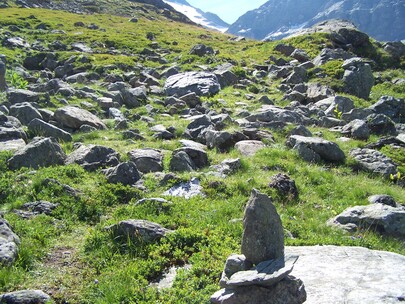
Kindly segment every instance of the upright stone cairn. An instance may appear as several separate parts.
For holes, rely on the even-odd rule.
[[[304,285],[301,280],[290,275],[298,256],[284,256],[284,233],[281,220],[270,197],[254,189],[246,206],[243,224],[244,228],[241,250],[242,255],[231,255],[226,261],[220,284],[223,289],[211,296],[211,302],[219,304],[253,304],[257,303],[266,304],[300,304],[306,301],[306,293]]]
[[[5,78],[6,70],[6,66],[4,62],[0,59],[0,92],[4,92],[5,91],[7,87]]]

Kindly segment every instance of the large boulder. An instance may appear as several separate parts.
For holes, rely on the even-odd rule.
[[[388,178],[392,174],[397,174],[397,169],[396,164],[388,157],[382,153],[378,151],[371,149],[363,148],[365,149],[358,148],[350,151],[350,156],[354,158],[358,165],[360,169],[365,171],[383,175]]]
[[[241,250],[242,254],[246,256],[246,260],[256,265],[264,261],[281,258],[284,258],[284,232],[281,220],[270,197],[254,189],[248,202],[245,209],[245,215],[243,220],[244,232],[243,231]]]
[[[52,137],[60,141],[64,142],[68,142],[72,141],[72,137],[71,134],[55,126],[43,121],[43,120],[36,118],[32,120],[31,120],[29,124],[28,125],[28,131],[32,134],[37,136],[41,136]]]
[[[141,177],[141,175],[138,170],[136,166],[133,162],[125,162],[113,167],[103,170],[103,172],[106,176],[109,183],[116,183],[114,184],[120,183],[124,185],[134,185]]]
[[[38,137],[34,138],[32,142],[20,149],[16,151],[13,157],[8,160],[8,165],[11,170],[17,170],[23,167],[26,167],[36,169],[40,167],[46,167],[56,165],[63,165],[66,158],[66,155],[63,150],[61,146],[52,138],[44,138]]]
[[[342,129],[341,134],[346,135],[347,135],[355,139],[362,140],[367,140],[370,136],[370,130],[366,122],[362,120],[356,119],[343,126]]]
[[[10,107],[10,115],[16,117],[23,125],[27,125],[34,119],[41,119],[43,118],[41,114],[32,104],[25,102],[23,103],[15,104]]]
[[[20,240],[18,236],[12,231],[11,227],[8,222],[4,219],[0,217],[0,266],[8,265],[12,265],[17,257],[18,250],[18,246],[20,245]],[[1,301],[1,295],[0,298]]]
[[[156,149],[136,149],[129,152],[128,151],[128,155],[130,159],[136,166],[140,172],[144,173],[155,172],[159,172],[163,171],[163,155],[161,151]]]
[[[401,119],[405,121],[405,103],[404,99],[396,98],[395,98],[391,96],[382,96],[378,101],[378,102],[369,107],[374,113],[379,114],[383,114],[395,121],[400,121]]]
[[[402,303],[405,296],[405,256],[390,252],[376,251],[361,247],[326,246],[285,247],[286,254],[299,255],[298,259],[291,274],[303,280],[307,294],[307,303],[332,303],[336,304],[381,303]]]
[[[165,91],[167,95],[173,95],[182,96],[187,94],[193,92],[200,96],[213,95],[217,93],[220,89],[220,85],[217,78],[215,74],[204,72],[186,72],[184,73],[180,73],[169,77],[166,81],[164,87]]]
[[[7,99],[10,104],[16,104],[26,102],[30,103],[37,102],[38,102],[40,98],[40,94],[37,93],[29,90],[21,89],[11,89],[7,91]]]
[[[345,92],[356,96],[364,99],[368,99],[372,88],[374,84],[374,78],[370,64],[364,61],[360,58],[355,57],[345,61],[342,66],[345,70],[343,78],[343,81],[345,85]]]
[[[318,162],[322,160],[329,162],[343,162],[345,159],[345,154],[339,147],[336,143],[331,142],[321,138],[311,137],[306,137],[298,135],[291,135],[287,141],[287,146],[288,146],[298,151],[299,154],[304,160],[312,162]]]
[[[353,232],[359,229],[371,230],[376,231],[382,234],[401,237],[405,236],[405,206],[394,207],[379,203],[375,203],[371,205],[350,207],[329,221],[329,224],[348,231]]]
[[[105,229],[111,231],[114,236],[122,241],[127,242],[128,238],[134,241],[149,243],[156,241],[164,237],[168,233],[172,232],[172,230],[167,229],[156,223],[144,220],[139,220],[131,219],[122,221],[115,225],[110,226]]]
[[[79,108],[71,106],[67,106],[62,108],[57,109],[54,114],[54,119],[59,123],[64,126],[72,129],[77,130],[83,125],[88,125],[93,127],[97,129],[106,129],[105,125],[98,117],[86,110]]]
[[[0,295],[0,303],[5,304],[44,304],[49,303],[50,300],[51,302],[51,297],[47,294],[40,290],[20,290],[22,291],[18,291],[7,293]]]
[[[115,166],[119,164],[119,154],[114,149],[98,145],[82,145],[70,154],[68,156],[66,159],[66,164],[78,164],[85,169],[89,171],[94,171],[100,168]]]
[[[272,105],[263,105],[257,112],[250,115],[245,119],[251,122],[282,122],[289,123],[302,124],[307,120],[302,114],[295,111],[290,110],[282,108]]]

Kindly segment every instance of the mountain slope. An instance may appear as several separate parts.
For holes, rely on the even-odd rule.
[[[187,1],[183,0],[173,0],[169,1],[165,0],[163,1],[168,4],[174,8],[174,9],[188,17],[192,21],[205,27],[215,29],[224,32],[229,28],[229,24],[222,20],[220,17],[213,13],[208,12],[204,12],[201,10],[190,5]]]
[[[398,40],[405,39],[405,29],[403,25],[405,21],[405,5],[404,1],[377,0],[331,0],[327,1],[319,0],[314,0],[310,2],[302,0],[290,0],[284,1],[270,0],[257,9],[248,12],[239,18],[228,30],[229,33],[256,39],[280,39],[303,28],[309,27],[319,22],[324,20],[337,18],[350,20],[361,30],[378,40],[383,41]]]

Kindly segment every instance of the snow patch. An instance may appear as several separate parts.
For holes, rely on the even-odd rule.
[[[203,16],[199,10],[194,7],[182,4],[169,1],[165,0],[163,0],[163,1],[171,6],[177,11],[183,14],[189,18],[192,21],[205,27],[217,30],[221,32],[226,32],[228,28],[226,27],[220,26],[214,23]]]

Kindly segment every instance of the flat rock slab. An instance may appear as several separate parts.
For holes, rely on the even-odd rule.
[[[378,151],[371,149],[363,149],[357,148],[359,149],[354,149],[350,151],[350,155],[356,160],[360,168],[365,171],[372,172],[377,174],[381,174],[388,177],[392,174],[397,174],[397,168],[394,162],[388,157],[382,153]]]
[[[298,255],[299,259],[295,264],[291,275],[298,277],[304,282],[307,295],[307,304],[351,304],[366,303],[370,304],[403,303],[405,296],[405,256],[389,252],[375,251],[360,247],[318,246],[305,246],[303,247],[285,247],[286,254]]]
[[[184,73],[180,73],[169,77],[166,81],[164,88],[167,95],[175,95],[182,96],[191,93],[195,93],[200,96],[205,95],[212,95],[217,93],[220,89],[220,85],[217,78],[215,74],[204,72],[186,72]]]
[[[256,154],[256,152],[263,148],[267,147],[266,146],[263,142],[255,140],[243,140],[245,141],[240,141],[235,144],[235,148],[244,156],[252,156]]]
[[[270,286],[274,285],[286,277],[293,269],[294,264],[297,260],[299,256],[289,256],[273,260],[265,261],[257,265],[257,266],[254,270],[242,271],[237,272],[231,276],[229,280],[226,284],[228,286],[249,286],[253,285],[264,286]]]

